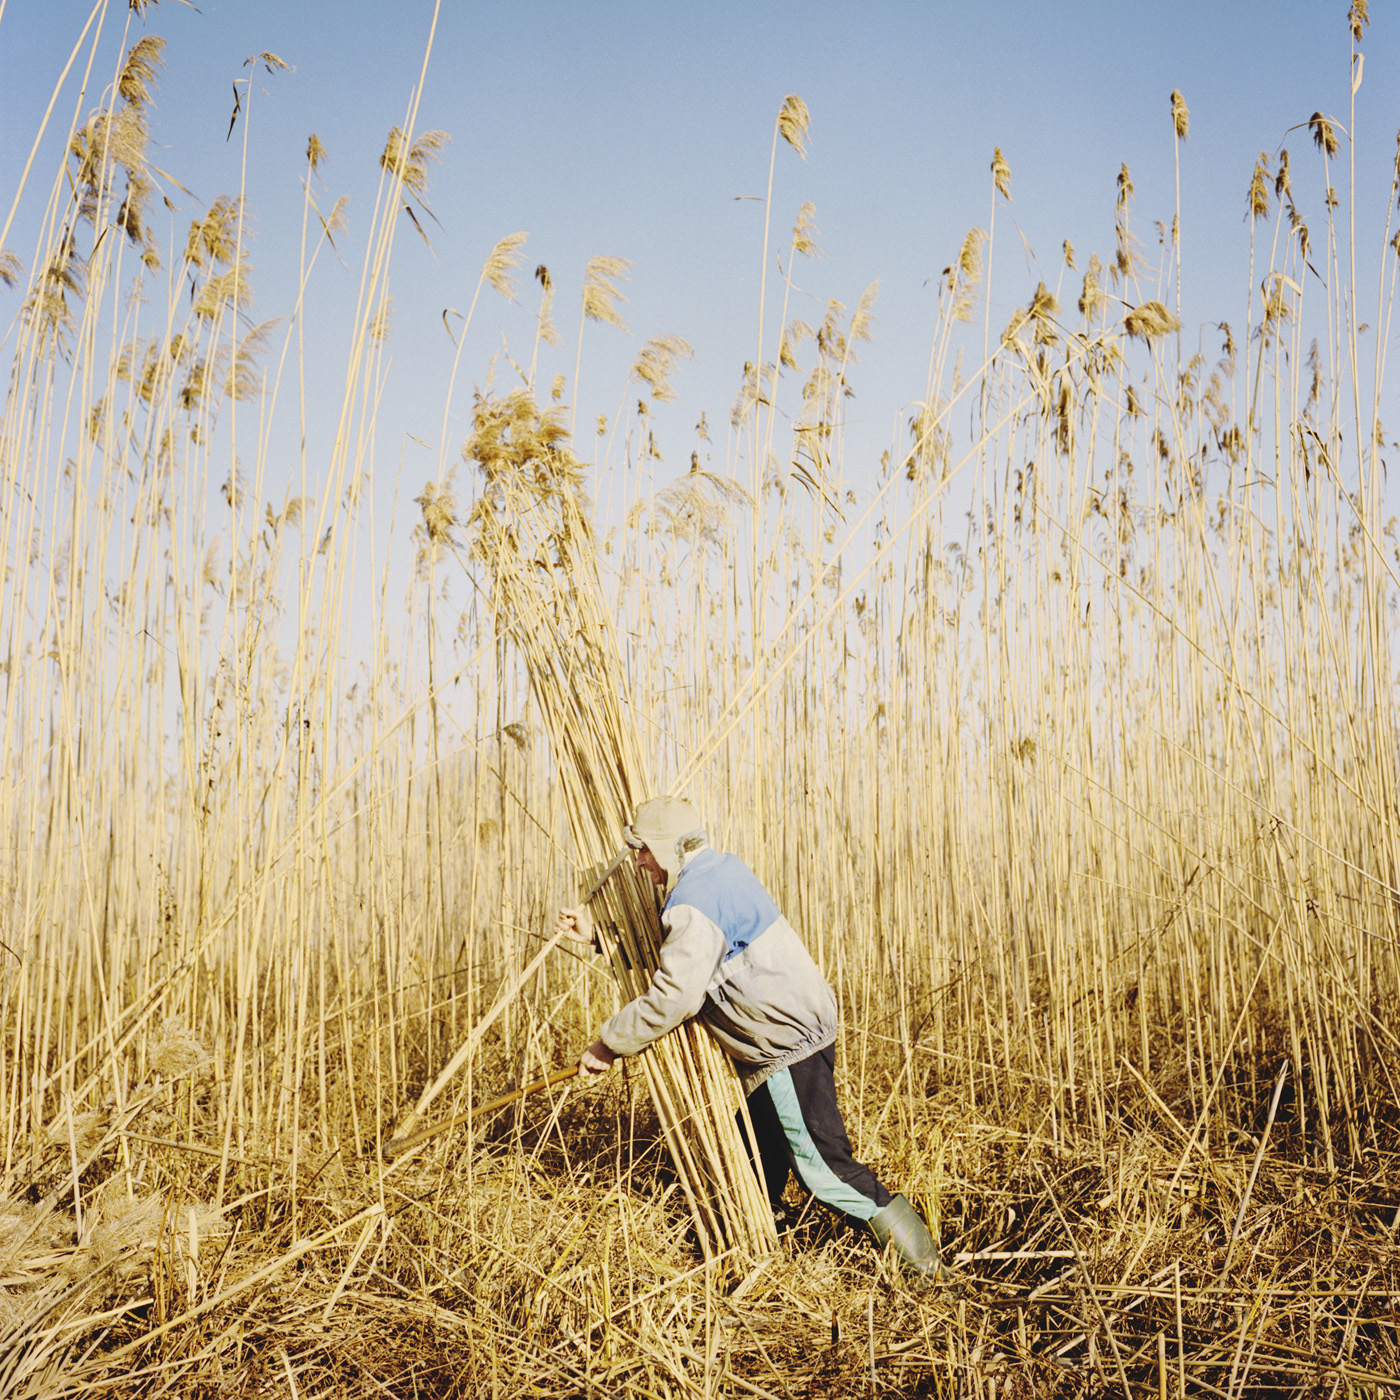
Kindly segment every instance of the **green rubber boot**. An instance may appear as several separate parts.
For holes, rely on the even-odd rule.
[[[880,1249],[891,1251],[903,1269],[914,1275],[920,1287],[951,1280],[953,1274],[942,1264],[937,1248],[925,1223],[903,1194],[894,1196],[890,1203],[868,1220],[868,1225]]]

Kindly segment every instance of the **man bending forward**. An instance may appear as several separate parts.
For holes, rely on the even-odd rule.
[[[738,857],[711,849],[695,808],[679,798],[660,798],[642,803],[625,835],[639,866],[666,895],[662,916],[664,936],[659,965],[647,990],[609,1019],[579,1061],[585,1073],[606,1073],[617,1057],[634,1055],[697,1013],[738,1067],[756,1139],[758,1162],[770,1200],[777,1207],[791,1169],[795,1170],[803,1187],[825,1205],[868,1226],[873,1236],[919,1276],[933,1280],[944,1273],[928,1229],[905,1197],[891,1194],[854,1154],[837,1104],[833,1070],[838,1019],[835,995],[799,937],[756,876]],[[593,943],[592,921],[584,909],[562,909],[555,930],[580,942]]]

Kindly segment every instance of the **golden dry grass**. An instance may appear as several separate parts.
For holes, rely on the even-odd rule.
[[[151,241],[144,119],[162,55],[149,43],[121,57],[54,182],[40,258],[20,284],[0,442],[0,960],[0,1392],[8,1396],[811,1395],[1370,1394],[1397,1389],[1397,810],[1391,619],[1397,580],[1375,424],[1385,363],[1362,361],[1356,307],[1308,279],[1308,256],[1350,268],[1322,177],[1263,160],[1251,188],[1250,325],[1223,330],[1220,358],[1182,358],[1178,257],[1149,285],[1131,226],[1132,177],[1120,176],[1112,255],[1086,259],[1082,290],[1037,286],[1004,332],[973,325],[1011,172],[997,152],[987,233],[972,231],[946,271],[925,394],[864,495],[843,476],[844,405],[875,291],[807,326],[782,307],[747,367],[725,471],[697,471],[600,519],[587,498],[613,486],[581,465],[568,427],[587,319],[619,324],[621,259],[588,265],[573,383],[543,397],[534,380],[554,288],[544,267],[531,369],[514,391],[479,393],[471,436],[403,496],[419,506],[412,608],[357,593],[399,208],[420,200],[443,133],[390,133],[327,476],[312,491],[232,443],[287,396],[300,326],[251,331],[242,314],[252,283],[241,194],[219,197],[164,249]],[[610,961],[545,948],[555,906],[597,885],[630,802],[651,786],[685,787],[774,891],[839,990],[841,1082],[856,1150],[923,1209],[962,1278],[915,1295],[857,1237],[795,1198],[776,1249],[729,1149],[689,1153],[692,1096],[725,1080],[699,1033],[598,1084],[553,1088],[387,1162],[377,1147],[414,1117],[456,1114],[568,1062],[645,967],[656,916],[628,880],[607,885]],[[686,344],[667,335],[646,343],[633,373],[658,396]],[[479,284],[514,298],[522,241],[513,233],[489,252]],[[341,223],[308,200],[302,298]],[[789,97],[771,136],[801,152],[809,114]],[[1328,162],[1353,126],[1318,116],[1310,130]],[[1187,112],[1175,93],[1163,134],[1180,148]],[[1371,321],[1389,325],[1393,260]],[[450,323],[461,360],[475,303]],[[816,249],[805,208],[790,251]]]

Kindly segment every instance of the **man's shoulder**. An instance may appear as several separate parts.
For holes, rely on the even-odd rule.
[[[720,852],[706,851],[700,853],[685,867],[668,901],[668,910],[684,905],[694,906],[715,922],[728,929],[735,925],[752,926],[753,936],[781,916],[771,895],[751,868],[739,857]]]
[[[757,881],[757,877],[748,865],[738,856],[706,847],[695,854],[683,867],[670,898],[674,900],[688,889],[693,890],[729,881]]]

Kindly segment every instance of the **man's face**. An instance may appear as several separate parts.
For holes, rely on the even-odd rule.
[[[647,874],[657,887],[664,887],[667,880],[667,873],[660,865],[649,847],[643,846],[635,851],[635,857],[637,868]]]

